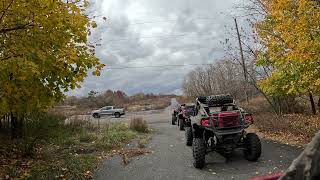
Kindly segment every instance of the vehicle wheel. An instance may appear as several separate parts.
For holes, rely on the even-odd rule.
[[[175,125],[176,123],[176,118],[173,114],[172,116],[172,125]]]
[[[94,113],[93,116],[95,118],[100,118],[100,115],[96,113]]]
[[[179,119],[179,121],[180,129],[179,127],[180,131],[183,131],[184,129],[184,120],[183,119]]]
[[[250,161],[257,161],[261,154],[261,143],[259,137],[254,133],[248,133],[244,139],[245,146],[244,155],[245,159],[246,159]]]
[[[193,164],[195,168],[199,168],[200,169],[204,167],[205,163],[205,151],[206,153],[205,145],[203,139],[198,138],[194,138],[193,141],[193,158],[194,160]]]
[[[120,113],[116,113],[118,112],[114,113],[115,118],[120,118],[121,114],[120,116]]]
[[[186,145],[188,146],[192,146],[192,142],[193,138],[192,129],[191,127],[187,127],[186,126],[185,131]]]

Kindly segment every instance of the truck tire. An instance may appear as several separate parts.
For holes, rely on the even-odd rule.
[[[176,119],[177,119],[175,115],[172,115],[172,125],[175,125],[176,123]]]
[[[245,148],[243,152],[244,152],[244,157],[249,161],[257,161],[259,158],[261,154],[261,142],[258,136],[254,133],[248,133],[244,139]]]
[[[184,130],[184,120],[180,118],[179,119],[179,130],[182,131]]]
[[[203,139],[199,138],[194,138],[193,141],[193,164],[195,168],[197,168],[202,169],[205,165],[205,155],[206,151],[205,146]]]
[[[93,116],[95,118],[100,118],[100,115],[98,113],[94,113]]]
[[[185,133],[186,145],[188,146],[192,146],[193,136],[192,128],[190,127],[186,127],[185,129]]]
[[[115,118],[120,118],[121,116],[119,112],[115,112],[117,113],[114,113]]]

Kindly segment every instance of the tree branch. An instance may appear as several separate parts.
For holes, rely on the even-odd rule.
[[[24,25],[19,25],[15,27],[9,28],[0,29],[0,34],[2,34],[12,31],[23,29],[25,29],[29,27],[33,27],[35,25],[31,24],[28,24]]]
[[[3,12],[0,18],[0,23],[1,23],[3,18],[8,10],[11,6],[13,4],[14,0],[12,0],[6,8],[7,9],[3,10]]]

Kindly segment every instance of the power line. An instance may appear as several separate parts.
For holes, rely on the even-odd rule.
[[[179,19],[175,18],[177,19],[157,19],[149,20],[151,19],[147,20],[143,21],[144,20],[135,20],[128,23],[128,25],[133,25],[148,24],[159,23],[163,23],[178,22]],[[218,18],[214,17],[192,17],[194,18],[185,19],[191,21],[197,20],[201,20],[208,21],[215,20]],[[110,20],[108,20],[109,18],[106,16],[93,16],[93,18],[100,17],[105,17],[107,18],[107,22],[109,24],[113,24],[112,19]]]
[[[129,69],[144,68],[155,68],[170,67],[174,67],[189,66],[207,66],[212,64],[176,64],[174,65],[162,65],[146,66],[125,66],[111,67],[107,67],[104,69]]]
[[[198,36],[209,36],[213,35],[208,33],[198,34],[187,33],[185,34],[178,34],[174,35],[160,36],[144,36],[132,38],[122,38],[107,40],[108,42],[121,41],[131,40],[138,39],[143,39],[158,38],[170,38],[179,37],[191,35]],[[193,38],[195,38],[194,36]]]
[[[180,47],[182,46],[178,47],[177,46],[171,47],[166,47],[169,49],[175,51],[181,51],[190,50],[194,51],[202,49],[206,49],[210,50],[214,49],[212,47],[207,46],[203,46],[197,45],[199,46],[194,45],[192,46],[188,46],[188,44],[186,44],[186,47]],[[126,50],[125,47],[121,47],[123,48],[119,47],[109,46],[110,47],[106,47],[112,50],[112,52],[126,51],[124,50]],[[116,49],[111,49],[114,48]],[[216,49],[218,48],[214,48],[215,49]]]
[[[160,20],[148,21],[142,22],[144,21],[139,22],[141,21],[133,22],[129,23],[129,25],[134,25],[147,24],[160,23],[164,22],[162,23],[178,22],[178,19],[169,19],[167,20]],[[198,20],[205,20],[209,21],[212,20],[216,20],[216,18],[193,18],[189,19],[186,19],[191,21]]]

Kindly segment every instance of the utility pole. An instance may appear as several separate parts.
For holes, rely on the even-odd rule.
[[[246,99],[247,104],[249,104],[249,100],[248,96],[247,87],[248,82],[247,71],[244,58],[242,46],[241,39],[238,26],[236,18],[234,18],[237,34],[239,44],[241,59],[243,69],[244,77],[245,81],[244,88]]]

